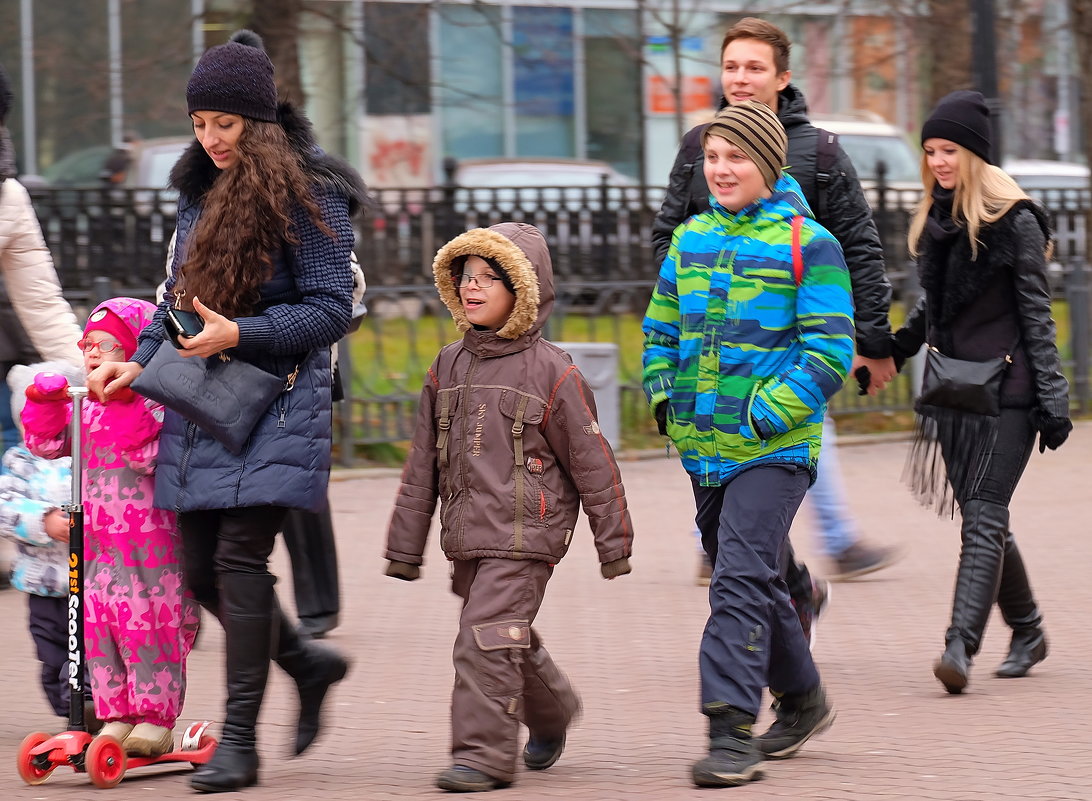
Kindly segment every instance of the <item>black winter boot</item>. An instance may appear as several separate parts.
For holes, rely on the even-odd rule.
[[[222,575],[219,611],[225,634],[227,688],[226,712],[221,740],[211,760],[200,768],[191,779],[191,787],[202,792],[222,792],[233,791],[257,784],[259,760],[256,748],[256,725],[266,686],[273,642],[274,577],[268,574],[227,573]]]
[[[708,756],[695,763],[692,768],[692,779],[697,786],[712,787],[737,786],[761,778],[763,772],[761,765],[763,757],[757,748],[751,733],[756,716],[725,704],[705,704],[703,711],[709,718],[710,747]]]
[[[772,706],[777,718],[767,732],[757,737],[755,741],[760,752],[768,759],[782,759],[791,757],[813,736],[829,729],[835,718],[835,710],[828,704],[823,687],[819,685],[809,692],[796,695],[784,694],[775,700]]]
[[[996,676],[1003,678],[1025,677],[1030,668],[1044,659],[1048,651],[1046,638],[1042,628],[1041,614],[1033,596],[1025,567],[1013,535],[1011,531],[1006,534],[1004,557],[997,603],[1005,621],[1013,630],[1008,656],[995,672]]]
[[[934,666],[934,674],[950,694],[959,694],[967,686],[971,660],[978,650],[993,604],[997,599],[1002,567],[1005,539],[1008,531],[1009,513],[1005,506],[976,499],[963,503],[961,532],[962,546],[956,580],[951,622],[946,634],[946,650]]]
[[[315,740],[321,728],[321,710],[324,699],[331,686],[345,677],[349,667],[347,660],[335,651],[306,637],[301,637],[278,608],[275,612],[278,622],[279,639],[274,661],[295,681],[300,701],[300,708],[294,750],[297,755],[303,753]]]

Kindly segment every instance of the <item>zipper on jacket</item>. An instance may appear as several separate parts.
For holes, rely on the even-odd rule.
[[[176,515],[181,513],[181,508],[184,497],[186,493],[186,488],[188,464],[193,448],[197,427],[195,423],[187,421],[186,442],[180,466],[179,474],[180,478],[178,495],[176,495],[175,510]]]
[[[469,399],[473,375],[479,362],[477,354],[471,353],[471,360],[464,381],[463,396],[460,403],[462,412],[460,420],[461,430],[464,436],[469,422],[470,404]],[[468,464],[465,440],[459,450],[459,460],[461,476],[460,486],[465,488],[467,484]],[[455,552],[461,552],[463,547],[465,527],[465,515],[461,509],[458,514],[458,532],[455,538]]]

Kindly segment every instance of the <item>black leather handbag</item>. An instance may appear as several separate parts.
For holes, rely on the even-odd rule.
[[[238,358],[221,358],[183,357],[165,341],[131,386],[134,391],[171,409],[215,438],[232,454],[239,455],[261,417],[281,393],[292,389],[298,368],[287,378],[275,375]]]
[[[1011,354],[980,362],[959,359],[945,355],[933,346],[928,346],[922,389],[917,401],[917,410],[924,415],[929,416],[928,407],[938,407],[968,413],[993,417],[1000,416],[1000,387],[1006,371],[1012,360]]]

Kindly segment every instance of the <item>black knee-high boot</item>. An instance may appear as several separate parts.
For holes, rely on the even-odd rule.
[[[300,707],[294,751],[297,755],[306,750],[316,738],[321,728],[321,707],[327,692],[333,684],[345,677],[349,666],[347,660],[335,651],[313,640],[301,636],[296,628],[290,625],[286,617],[278,608],[275,613],[279,635],[275,661],[295,681],[300,701]]]
[[[202,792],[221,792],[237,790],[257,783],[259,762],[256,746],[256,725],[266,687],[271,654],[274,646],[275,578],[268,574],[225,573],[221,575],[219,594],[219,617],[225,631],[227,698],[222,737],[213,758],[195,773],[191,780],[191,787]]]
[[[956,580],[951,622],[946,634],[946,649],[934,667],[934,673],[949,693],[958,694],[967,686],[971,659],[977,653],[993,605],[996,599],[1001,575],[1005,538],[1008,529],[1009,513],[1007,507],[981,500],[970,500],[962,505],[962,546]]]
[[[1047,642],[1042,626],[1042,618],[1031,589],[1026,569],[1013,535],[1010,530],[1006,535],[1004,557],[997,603],[1005,621],[1013,631],[1008,656],[995,672],[998,677],[1011,678],[1024,676],[1032,666],[1043,660],[1047,654]]]

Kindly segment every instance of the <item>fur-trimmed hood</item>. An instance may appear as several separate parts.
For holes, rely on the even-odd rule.
[[[317,144],[310,121],[289,102],[281,102],[278,108],[278,121],[284,130],[293,149],[301,155],[305,171],[320,185],[335,190],[349,199],[351,217],[373,205],[365,184],[359,173],[344,160],[324,152]],[[212,185],[220,171],[206,153],[200,143],[195,138],[171,170],[169,185],[191,200],[201,199]]]
[[[551,313],[555,298],[551,261],[548,246],[541,232],[529,223],[505,222],[486,228],[478,228],[465,232],[443,246],[436,255],[433,266],[435,281],[441,298],[450,311],[458,329],[478,338],[493,336],[506,340],[518,340],[527,336],[529,342],[536,338]],[[471,255],[495,259],[506,272],[515,290],[516,297],[513,309],[506,323],[497,332],[478,332],[473,329],[460,302],[453,273],[453,262],[460,257]]]

